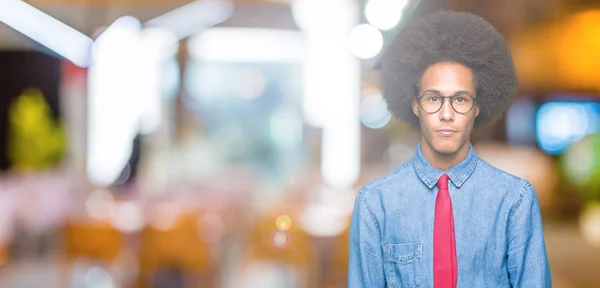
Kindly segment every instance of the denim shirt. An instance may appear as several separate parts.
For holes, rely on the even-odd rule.
[[[436,185],[440,176],[445,173],[449,175],[449,192],[452,200],[458,269],[457,287],[551,287],[551,275],[546,251],[539,205],[536,193],[530,182],[500,170],[477,157],[471,145],[466,158],[446,171],[437,170],[423,157],[419,143],[415,156],[386,175],[372,181],[360,189],[355,201],[350,230],[349,272],[348,287],[433,287],[433,235],[435,204],[438,189]]]

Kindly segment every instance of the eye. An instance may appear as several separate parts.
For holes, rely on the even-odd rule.
[[[433,96],[427,96],[427,100],[431,102],[435,102],[439,101],[439,97],[437,96],[431,95]]]
[[[462,103],[468,100],[465,98],[467,97],[461,96],[457,97],[453,100],[459,103]]]

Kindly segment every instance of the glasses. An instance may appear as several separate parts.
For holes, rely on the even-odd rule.
[[[452,96],[441,96],[440,94],[432,92],[426,92],[417,98],[419,104],[421,108],[426,112],[432,114],[438,112],[442,107],[445,99],[449,99],[451,105],[454,110],[455,111],[460,114],[465,114],[472,110],[474,106],[476,98],[467,93],[459,93]]]

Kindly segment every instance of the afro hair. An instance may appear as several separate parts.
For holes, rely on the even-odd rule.
[[[396,118],[414,127],[419,127],[419,121],[412,111],[412,99],[418,96],[422,76],[428,67],[441,62],[451,62],[463,65],[473,71],[476,101],[481,111],[474,124],[475,127],[480,127],[498,118],[510,105],[518,84],[515,70],[511,54],[502,36],[492,25],[480,17],[466,12],[440,11],[428,15],[410,24],[399,33],[383,54],[379,61],[383,95],[390,111]]]

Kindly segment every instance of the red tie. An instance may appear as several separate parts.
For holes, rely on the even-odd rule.
[[[457,280],[457,270],[456,247],[454,229],[454,224],[451,199],[448,189],[448,175],[445,174],[440,177],[437,184],[439,189],[436,199],[434,226],[434,288],[455,288]]]

